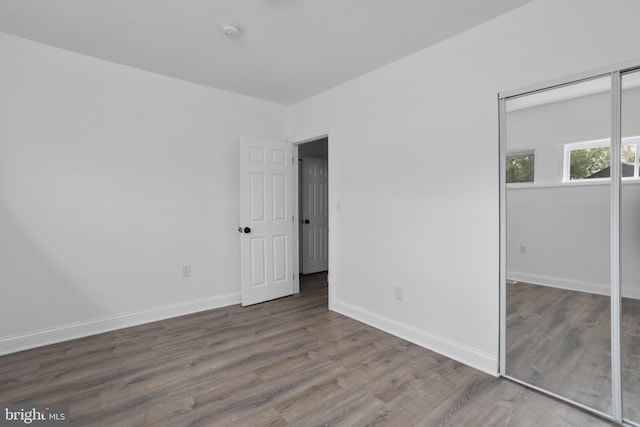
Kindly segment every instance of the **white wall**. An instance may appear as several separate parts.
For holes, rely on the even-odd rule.
[[[240,280],[238,225],[239,215],[238,141],[241,134],[283,139],[285,107],[161,76],[0,34],[0,287],[0,353],[164,317],[239,302]],[[191,264],[192,277],[181,278],[181,264]]]
[[[540,0],[443,42],[293,106],[289,118],[289,134],[294,139],[330,128],[333,202],[341,202],[342,212],[335,212],[332,276],[336,287],[336,309],[489,372],[497,373],[498,339],[498,290],[499,238],[497,93],[640,56],[637,44],[640,33],[636,20],[640,13],[640,3],[632,0],[601,1],[595,0]],[[394,285],[404,286],[404,302],[394,300]]]

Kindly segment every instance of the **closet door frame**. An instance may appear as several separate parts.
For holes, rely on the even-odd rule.
[[[500,238],[499,279],[500,283],[499,354],[499,375],[503,377],[554,397],[619,423],[623,423],[622,408],[621,349],[621,224],[621,177],[622,173],[621,152],[621,75],[640,68],[640,58],[634,60],[612,65],[598,69],[541,83],[510,91],[498,93],[499,115],[499,160]],[[505,169],[506,155],[506,100],[512,99],[562,87],[602,77],[611,77],[611,177],[610,186],[611,248],[611,291],[610,295],[611,313],[611,373],[612,395],[612,414],[607,414],[564,397],[512,377],[506,374],[506,173]]]

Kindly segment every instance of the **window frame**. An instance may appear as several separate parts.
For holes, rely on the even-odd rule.
[[[510,157],[515,157],[527,155],[532,155],[534,164],[533,173],[533,181],[517,182],[512,182],[510,183],[505,181],[506,185],[510,187],[513,186],[530,186],[536,184],[535,177],[536,179],[535,166],[535,161],[536,156],[535,149],[528,149],[524,150],[509,152],[505,154],[505,174],[506,172],[506,163]]]
[[[573,179],[570,178],[571,154],[572,151],[594,148],[611,147],[610,138],[601,139],[564,144],[563,183],[577,183],[592,182],[590,183],[605,182],[611,179],[610,177]],[[630,145],[635,145],[636,149],[634,163],[634,174],[630,177],[622,177],[623,181],[640,180],[640,161],[639,157],[640,151],[640,136],[629,137],[621,138],[621,146]]]

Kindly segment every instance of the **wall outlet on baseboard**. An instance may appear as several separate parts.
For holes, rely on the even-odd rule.
[[[399,286],[395,286],[395,299],[399,301],[403,301],[403,287]]]
[[[182,265],[182,277],[190,277],[191,275],[191,266],[188,264],[184,264],[186,265]]]

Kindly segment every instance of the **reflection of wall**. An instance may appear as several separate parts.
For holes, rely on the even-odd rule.
[[[568,186],[507,190],[507,279],[525,281],[602,294],[609,294],[610,272],[610,223],[609,219],[610,189],[609,185],[590,185],[586,186]],[[640,190],[640,184],[623,184],[622,235],[622,272],[623,296],[640,298],[640,245]],[[520,245],[526,245],[526,254],[520,254]]]
[[[508,151],[519,151],[534,148],[554,146],[562,144],[609,138],[610,134],[611,98],[609,93],[601,93],[515,111],[507,113],[506,128],[508,143]],[[640,135],[640,120],[634,117],[634,113],[640,112],[640,88],[623,91],[623,137]]]

